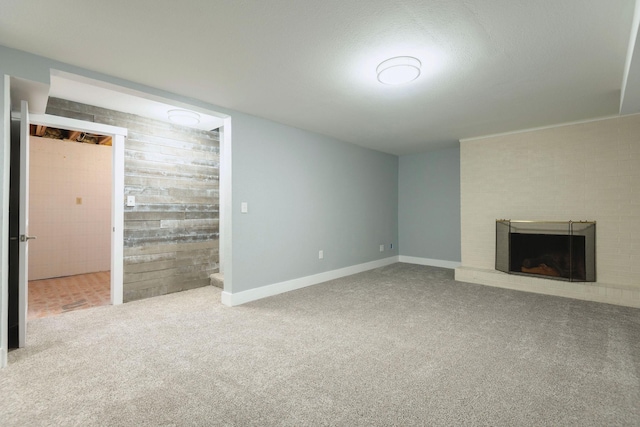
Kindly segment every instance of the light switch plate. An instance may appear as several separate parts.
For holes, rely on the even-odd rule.
[[[246,202],[242,202],[241,205],[241,213],[248,213],[248,203]]]
[[[129,195],[128,197],[127,195],[126,206],[129,207],[134,207],[135,205],[135,196]]]

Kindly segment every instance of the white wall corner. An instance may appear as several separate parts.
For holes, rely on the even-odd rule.
[[[399,258],[399,262],[413,264],[429,266],[446,268],[450,269],[454,269],[460,266],[461,262],[443,260],[415,257],[400,255]]]
[[[232,249],[233,245],[232,236],[233,189],[232,184],[232,118],[228,117],[223,120],[223,125],[220,129],[220,165],[219,174],[220,178],[219,185],[220,224],[219,233],[219,272],[224,275],[224,289],[231,293],[233,286]]]
[[[310,286],[351,275],[397,263],[399,259],[398,255],[386,258],[356,265],[303,277],[260,287],[236,293],[224,291],[221,294],[221,303],[227,306],[235,306],[290,291]]]
[[[624,71],[621,90],[620,107],[620,115],[634,114],[640,112],[640,43],[638,43],[640,24],[640,0],[636,0],[633,20]]]
[[[233,294],[229,292],[224,291],[222,292],[221,293],[221,302],[223,305],[230,306],[230,307],[233,306]]]

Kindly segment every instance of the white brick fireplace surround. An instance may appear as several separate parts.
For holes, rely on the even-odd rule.
[[[640,114],[487,137],[461,140],[461,266],[456,269],[456,280],[533,292],[635,307],[640,307]],[[596,283],[574,283],[526,276],[510,275],[495,270],[495,219],[515,220],[596,221]]]

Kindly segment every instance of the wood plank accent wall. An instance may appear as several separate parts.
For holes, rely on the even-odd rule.
[[[133,115],[50,97],[47,110],[49,114],[127,128],[128,136],[125,145],[125,195],[135,195],[136,207],[124,207],[124,302],[205,286],[209,284],[209,275],[219,271],[219,137],[218,131],[202,131]]]

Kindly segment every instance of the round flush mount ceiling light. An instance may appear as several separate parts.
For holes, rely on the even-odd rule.
[[[384,61],[378,65],[376,71],[378,79],[381,83],[392,85],[407,83],[416,79],[420,76],[421,68],[421,62],[416,58],[408,56],[398,56]]]
[[[168,111],[168,117],[170,121],[178,124],[185,125],[196,125],[200,123],[200,116],[198,113],[186,110],[178,109],[173,109]]]

